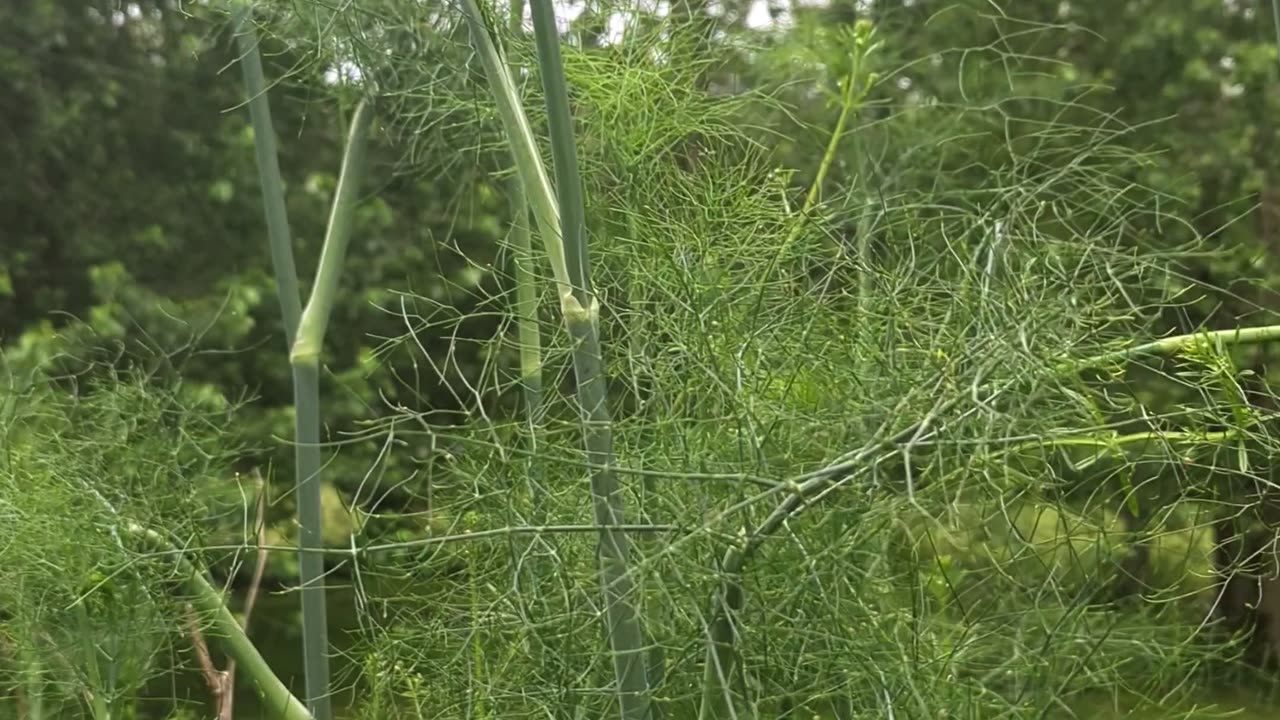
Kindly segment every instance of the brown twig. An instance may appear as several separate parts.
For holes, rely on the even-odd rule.
[[[257,548],[257,561],[251,581],[247,590],[241,625],[247,633],[266,567],[268,552],[265,548],[266,542],[265,510],[266,506],[265,482],[256,466],[253,471],[257,500],[255,521]],[[224,702],[220,706],[219,720],[231,720],[234,700],[234,691],[236,663],[232,658],[227,665],[227,693]]]
[[[192,644],[199,665],[219,711],[219,718],[223,717],[220,710],[229,703],[225,699],[229,696],[230,684],[227,672],[218,670],[212,659],[208,646],[199,625],[199,620],[193,608],[188,604],[187,609],[187,621]]]
[[[215,702],[218,720],[232,720],[233,715],[236,663],[234,659],[229,659],[225,670],[219,670],[214,663],[193,609],[188,605],[188,624],[192,643],[197,659]],[[255,522],[257,549],[257,559],[253,575],[246,593],[241,625],[247,632],[265,571],[267,559],[265,516],[266,501],[265,482],[256,467],[253,472],[257,498]]]

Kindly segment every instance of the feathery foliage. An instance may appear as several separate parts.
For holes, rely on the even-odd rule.
[[[389,402],[380,418],[341,435],[342,447],[377,448],[350,504],[361,509],[346,547],[322,550],[349,568],[359,625],[353,715],[361,717],[928,717],[1043,718],[1106,696],[1179,708],[1238,647],[1211,624],[1222,578],[1248,564],[1218,561],[1224,521],[1264,530],[1272,520],[1273,397],[1239,363],[1240,354],[1277,338],[1275,325],[1171,335],[1200,290],[1185,266],[1211,255],[1181,208],[1145,180],[1155,159],[1125,143],[1137,129],[1095,109],[1039,49],[1068,29],[1029,23],[992,44],[930,55],[932,87],[915,82],[902,39],[873,24],[805,14],[791,29],[699,35],[697,18],[627,6],[592,6],[623,31],[606,33],[583,19],[556,41],[545,13],[535,33],[500,20],[511,8],[376,0],[356,6],[285,0],[264,3],[261,28],[315,63],[351,76],[334,94],[377,95],[407,172],[463,167],[505,178],[516,167],[515,233],[531,213],[540,242],[518,244],[520,275],[495,266],[474,307],[404,290],[392,308],[406,328],[382,350],[411,353],[468,411],[465,425],[436,422],[431,407]],[[25,499],[12,479],[0,507],[29,525],[45,563],[68,551],[64,530],[83,522],[109,556],[111,517],[82,496],[87,514],[48,528],[57,494]],[[424,350],[435,339],[482,350],[484,368],[464,381]],[[523,419],[492,411],[519,386],[540,390]],[[178,538],[200,508],[149,513]],[[140,602],[154,633],[130,632],[130,640],[159,637],[175,618]],[[988,22],[988,15],[959,5],[936,23]],[[536,336],[540,354],[512,374],[506,366]],[[476,317],[497,318],[493,335],[471,334]],[[111,586],[143,593],[151,579]],[[393,457],[414,472],[387,473]],[[539,64],[553,44],[561,62]],[[397,492],[400,508],[373,501]]]

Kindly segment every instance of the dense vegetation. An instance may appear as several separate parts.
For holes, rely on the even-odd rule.
[[[143,0],[23,0],[0,6],[0,158],[12,169],[0,183],[0,431],[0,717],[863,718],[1207,717],[1246,706],[1267,715],[1280,642],[1273,363],[1279,341],[1275,136],[1280,64],[1272,5],[1261,0],[1168,2],[929,0],[619,4],[263,0],[254,5]]]

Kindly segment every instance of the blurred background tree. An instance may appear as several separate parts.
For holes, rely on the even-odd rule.
[[[291,389],[269,262],[253,148],[231,33],[223,14],[172,0],[23,0],[0,7],[0,163],[15,170],[0,180],[0,219],[5,239],[0,261],[0,334],[11,370],[56,357],[66,370],[107,358],[162,366],[231,399],[253,398],[236,430],[259,447],[243,464],[274,463],[282,477],[291,477],[292,451],[261,440],[288,436]],[[407,290],[467,316],[493,281],[491,267],[505,223],[506,203],[463,149],[411,164],[385,142],[372,150],[372,170],[355,224],[356,248],[350,255],[344,284],[323,391],[329,419],[344,427],[378,416],[388,405],[402,401],[433,409],[443,421],[464,409],[449,388],[480,368],[491,349],[432,335],[426,348],[437,368],[419,367],[382,343],[406,332],[399,293]],[[294,50],[266,42],[267,76],[280,79],[274,112],[300,268],[314,268],[337,170],[343,129],[333,103],[322,101],[339,79],[316,70]],[[367,456],[335,459],[354,484],[369,467]],[[485,337],[497,321],[469,317],[466,337]],[[292,515],[286,501],[272,510],[280,520]],[[386,364],[394,371],[371,373]]]

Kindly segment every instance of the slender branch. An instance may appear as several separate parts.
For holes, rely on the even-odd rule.
[[[361,100],[355,110],[348,136],[315,281],[309,298],[300,318],[298,333],[291,352],[291,362],[316,365],[337,292],[337,288],[349,240],[356,195],[364,171],[368,131],[372,120],[373,108],[367,100]]]
[[[221,720],[224,716],[224,709],[227,704],[227,698],[231,690],[229,683],[230,676],[229,671],[220,670],[216,667],[200,626],[199,618],[192,606],[188,605],[186,609],[186,616],[189,636],[197,658],[197,662],[215,703],[217,717]]]
[[[266,569],[268,552],[264,549],[266,545],[266,524],[265,520],[266,500],[266,487],[265,482],[257,468],[253,470],[258,496],[255,521],[256,535],[256,546],[259,550],[258,557],[250,584],[247,590],[242,625],[247,632]]]
[[[840,143],[846,133],[847,123],[859,107],[866,91],[860,92],[858,83],[861,72],[861,64],[855,55],[855,61],[848,75],[844,81],[845,88],[841,100],[841,109],[818,168],[815,178],[810,187],[797,219],[778,251],[778,255],[783,255],[790,248],[803,232],[821,196],[821,191],[831,167],[834,163]]]
[[[515,535],[599,533],[603,530],[614,530],[632,533],[682,533],[688,529],[677,525],[631,524],[613,524],[516,526],[464,532],[457,534],[351,548],[307,548],[285,545],[263,545],[258,549],[263,552],[294,553],[355,559],[372,554],[482,540],[504,538]],[[208,552],[243,550],[241,545],[209,545],[202,548]],[[152,553],[153,557],[180,554],[180,550],[162,550]]]
[[[720,568],[722,580],[713,603],[713,618],[708,628],[708,643],[704,671],[704,689],[700,718],[715,718],[729,714],[730,695],[727,684],[738,663],[735,642],[735,618],[745,605],[745,592],[741,583],[741,574],[746,562],[766,539],[807,506],[809,498],[831,486],[848,480],[861,469],[882,459],[877,456],[887,448],[920,440],[924,431],[934,436],[939,430],[930,424],[955,407],[966,397],[984,397],[989,400],[1008,391],[1013,383],[998,387],[985,383],[968,393],[954,395],[939,403],[924,416],[889,436],[871,440],[862,448],[822,468],[788,480],[791,491],[765,519],[751,531],[745,529],[725,553]],[[1280,339],[1280,324],[1174,336],[1059,364],[1051,370],[1051,375],[1060,377],[1145,357],[1170,357],[1203,342],[1224,346],[1260,344]],[[1130,443],[1145,439],[1139,434],[1127,437]]]

